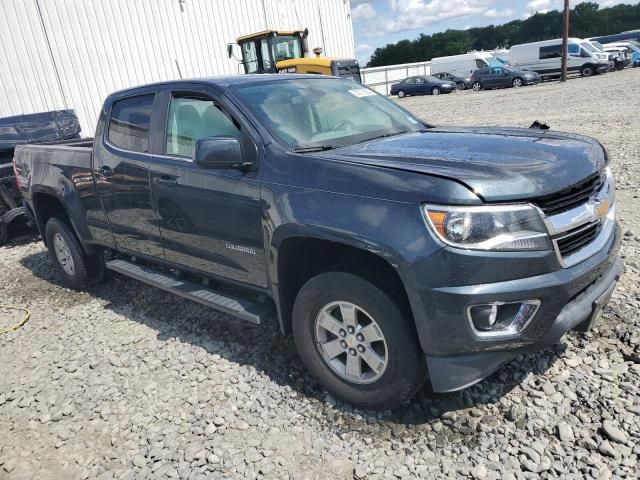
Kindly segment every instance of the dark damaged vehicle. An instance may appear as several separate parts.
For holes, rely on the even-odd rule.
[[[614,180],[604,148],[592,138],[540,129],[436,127],[426,124],[388,99],[350,80],[294,75],[247,76],[158,83],[109,95],[101,112],[95,138],[68,144],[18,147],[14,160],[27,208],[34,214],[60,278],[70,287],[83,288],[102,279],[104,267],[257,324],[271,317],[273,305],[283,333],[292,333],[301,359],[321,384],[338,398],[364,408],[387,409],[407,401],[427,380],[436,393],[457,390],[476,383],[519,354],[550,346],[571,329],[589,330],[610,296],[623,269],[618,253],[620,233],[615,218]]]
[[[60,110],[0,118],[0,246],[7,242],[9,225],[16,221],[25,220],[25,211],[22,205],[22,197],[17,188],[12,162],[15,147],[20,144],[53,141],[75,138],[79,138],[80,128],[77,117],[72,110]]]

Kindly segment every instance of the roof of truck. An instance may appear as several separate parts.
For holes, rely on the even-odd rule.
[[[237,85],[254,84],[277,81],[282,81],[296,79],[334,79],[339,80],[339,77],[335,77],[326,75],[304,74],[247,74],[243,75],[235,75],[217,76],[187,79],[182,79],[150,83],[127,88],[114,92],[108,96],[119,95],[125,92],[133,92],[151,87],[176,85],[188,83],[201,84],[205,83],[224,88]]]

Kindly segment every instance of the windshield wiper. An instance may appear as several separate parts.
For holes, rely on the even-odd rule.
[[[340,147],[337,145],[321,145],[319,146],[303,147],[292,149],[292,152],[297,153],[307,153],[323,151],[334,149]]]

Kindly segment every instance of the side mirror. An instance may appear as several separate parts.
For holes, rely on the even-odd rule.
[[[253,166],[253,162],[244,162],[240,143],[238,139],[231,137],[207,137],[196,141],[193,157],[193,161],[201,167],[211,169],[248,169]]]

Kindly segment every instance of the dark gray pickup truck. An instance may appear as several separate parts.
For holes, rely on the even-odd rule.
[[[476,383],[519,354],[551,345],[572,329],[589,329],[610,297],[624,266],[618,256],[620,230],[615,219],[614,184],[605,149],[594,139],[549,130],[494,128],[441,128],[428,125],[394,103],[353,81],[305,75],[244,76],[161,83],[121,91],[106,98],[94,139],[50,145],[17,147],[14,162],[25,203],[38,225],[61,279],[70,287],[82,288],[102,279],[104,267],[257,324],[276,314],[284,333],[292,332],[302,361],[325,388],[339,398],[364,408],[389,409],[409,399],[427,379],[435,392],[453,391]]]

